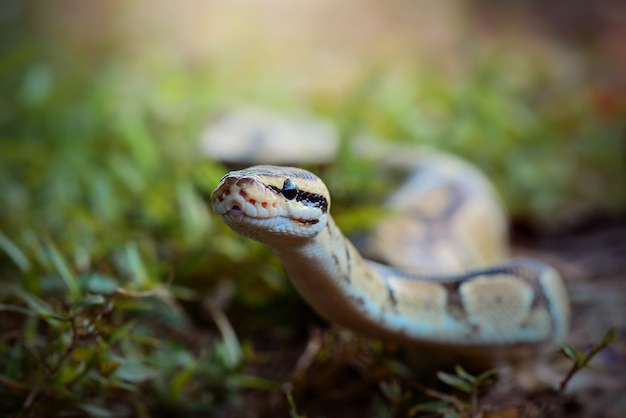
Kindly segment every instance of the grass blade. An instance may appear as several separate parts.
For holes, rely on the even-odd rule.
[[[30,270],[31,266],[30,262],[20,249],[5,235],[0,231],[0,247],[15,264],[19,267],[21,271],[26,271]]]

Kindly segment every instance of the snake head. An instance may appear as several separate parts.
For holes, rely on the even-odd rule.
[[[220,215],[229,227],[239,233],[266,244],[279,237],[283,240],[290,237],[296,239],[309,238],[320,232],[325,226],[330,203],[328,190],[321,180],[310,172],[297,168],[273,166],[255,166],[244,170],[230,172],[223,177],[211,196],[211,203],[214,212]]]

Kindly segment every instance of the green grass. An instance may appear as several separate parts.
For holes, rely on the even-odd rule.
[[[516,66],[515,57],[503,52],[484,58],[461,79],[452,80],[425,70],[395,79],[382,70],[374,76],[364,73],[360,86],[347,97],[330,99],[322,95],[295,96],[289,91],[257,88],[269,75],[261,73],[247,74],[242,85],[242,72],[209,61],[187,66],[167,58],[129,57],[117,43],[106,44],[88,54],[62,48],[38,34],[32,25],[1,28],[12,37],[0,48],[0,409],[10,416],[169,416],[205,416],[228,407],[246,409],[248,391],[279,392],[281,383],[253,373],[263,355],[272,357],[274,347],[255,348],[259,333],[271,335],[270,342],[299,335],[305,325],[287,309],[300,303],[278,264],[264,247],[232,234],[208,209],[199,192],[209,193],[225,170],[217,161],[198,156],[196,140],[212,112],[237,101],[247,100],[282,110],[304,106],[336,123],[344,140],[365,128],[384,138],[435,146],[463,155],[482,167],[495,181],[513,215],[548,222],[575,207],[595,212],[619,212],[625,210],[623,149],[624,118],[604,113],[587,86],[560,90],[552,73],[540,65]],[[338,196],[333,206],[346,228],[371,220],[388,184],[367,178],[368,165],[343,152],[336,166],[324,169]],[[375,195],[360,212],[346,210],[370,193]],[[300,416],[290,393],[291,415]]]

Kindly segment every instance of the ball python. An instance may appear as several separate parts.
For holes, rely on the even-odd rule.
[[[493,352],[499,348],[507,351],[514,347],[526,347],[563,338],[567,331],[569,316],[568,296],[563,281],[555,269],[539,261],[528,259],[503,260],[506,256],[506,219],[492,187],[482,174],[468,163],[449,155],[431,154],[415,163],[413,173],[402,187],[390,197],[388,204],[391,212],[374,232],[368,246],[376,261],[366,259],[342,233],[330,214],[331,199],[327,187],[315,174],[299,168],[267,165],[259,165],[225,174],[210,197],[212,208],[230,228],[242,235],[267,245],[280,260],[293,284],[305,301],[322,317],[365,336],[410,345],[471,352]]]

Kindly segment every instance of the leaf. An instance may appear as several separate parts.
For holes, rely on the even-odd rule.
[[[475,379],[476,383],[478,383],[478,385],[482,385],[486,384],[491,383],[491,379],[490,381],[489,378],[497,374],[498,370],[496,369],[489,369],[482,373],[478,376]]]
[[[235,376],[237,382],[241,387],[251,389],[267,391],[274,391],[278,387],[279,383],[273,380],[267,379],[261,377],[245,374],[239,374]]]
[[[191,366],[183,369],[174,375],[170,382],[170,387],[169,396],[172,401],[178,401],[185,384],[193,377],[194,373],[198,368],[195,366]]]
[[[430,401],[428,402],[424,402],[417,405],[411,408],[408,415],[412,417],[419,412],[432,412],[443,413],[450,409],[450,405],[446,402],[442,401]]]
[[[108,383],[111,388],[116,388],[124,390],[130,392],[135,392],[137,391],[137,387],[135,385],[131,384],[119,379],[114,379],[112,378],[108,380]]]
[[[125,248],[125,252],[127,265],[129,272],[133,280],[137,283],[139,288],[144,288],[149,281],[148,273],[145,265],[141,257],[138,247],[135,243],[128,243]]]
[[[216,344],[215,348],[218,350],[223,347],[222,353],[226,364],[230,367],[234,367],[242,361],[243,357],[242,349],[238,338],[228,319],[222,310],[216,306],[209,305],[208,308],[222,336],[222,344]]]
[[[17,313],[28,316],[37,316],[37,314],[33,311],[23,307],[22,306],[10,305],[0,303],[0,311],[4,311]]]
[[[75,306],[81,310],[83,310],[90,307],[98,305],[101,305],[105,303],[105,298],[101,295],[90,295],[86,297],[81,299],[80,302]]]
[[[437,372],[437,376],[440,380],[448,385],[467,393],[471,393],[473,390],[472,385],[460,378],[451,374],[439,371],[441,372]]]
[[[304,418],[298,413],[296,404],[292,394],[288,387],[285,391],[285,396],[286,396],[290,411],[290,414],[291,418]]]
[[[29,308],[33,310],[36,315],[44,319],[51,318],[65,321],[68,319],[63,316],[56,313],[45,301],[30,293],[20,288],[14,288],[13,295],[21,299]]]
[[[114,359],[110,358],[101,358],[97,364],[98,370],[103,377],[108,377],[118,369],[120,365],[120,362]]]
[[[611,343],[616,340],[617,336],[617,331],[614,327],[610,327],[607,331],[603,337],[603,338],[599,345],[602,349],[603,348],[607,346]]]
[[[443,418],[461,418],[461,413],[453,410],[448,410],[443,414]]]
[[[111,334],[106,344],[110,346],[121,339],[126,336],[135,324],[136,322],[135,320],[131,320],[128,322]]]
[[[144,363],[139,360],[132,360],[120,359],[120,367],[114,372],[114,377],[123,381],[133,383],[139,383],[147,380],[156,375],[156,372],[153,368],[147,367]]]
[[[89,404],[84,404],[84,403],[77,406],[82,410],[87,413],[90,417],[99,418],[104,418],[115,417],[115,413],[109,410],[97,405]]]
[[[68,265],[52,241],[48,241],[45,245],[46,245],[47,252],[57,272],[62,279],[69,292],[71,300],[78,301],[81,295],[81,290],[77,278],[72,274]]]
[[[564,354],[570,359],[575,362],[579,360],[577,360],[580,356],[580,355],[575,348],[567,343],[565,343],[565,342],[561,344],[561,349]]]
[[[31,265],[28,259],[18,247],[5,235],[0,231],[0,247],[22,271],[27,271],[31,269]]]
[[[398,382],[394,380],[395,381],[385,381],[381,382],[379,386],[382,392],[390,402],[397,402],[401,399],[402,395],[402,387]]]
[[[476,379],[475,377],[464,370],[461,365],[456,365],[455,368],[455,372],[457,376],[466,381],[473,384]]]
[[[183,211],[181,214],[183,226],[185,233],[188,237],[190,243],[198,243],[198,240],[204,240],[210,230],[212,219],[209,211],[207,211],[202,200],[194,191],[192,185],[187,185],[187,196],[181,196],[181,210]]]
[[[85,290],[91,293],[101,294],[108,295],[112,294],[119,286],[116,280],[110,277],[98,274],[92,274],[80,277],[79,281]]]

